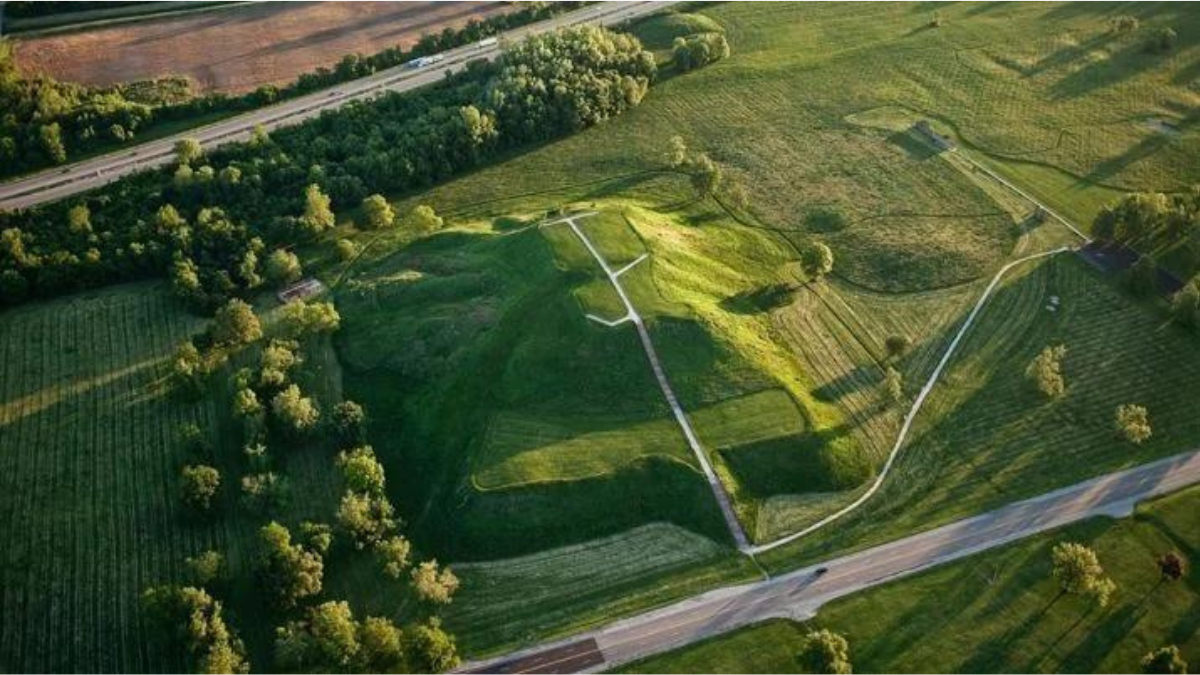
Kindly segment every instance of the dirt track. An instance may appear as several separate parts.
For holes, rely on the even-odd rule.
[[[463,25],[472,17],[481,18],[510,10],[511,5],[499,2],[338,2],[260,3],[72,33],[19,40],[16,59],[23,68],[46,73],[63,80],[103,85],[176,73],[193,78],[198,92],[220,91],[238,94],[265,84],[284,84],[319,66],[331,66],[346,54],[356,52],[368,54],[393,46],[410,46],[424,34]]]

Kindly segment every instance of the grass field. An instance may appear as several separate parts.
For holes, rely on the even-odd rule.
[[[1200,424],[1190,408],[1200,382],[1200,356],[1194,338],[1166,321],[1156,308],[1132,300],[1125,292],[1070,253],[1013,269],[960,345],[958,353],[918,417],[908,443],[879,494],[836,529],[766,555],[764,563],[790,565],[798,559],[885,540],[1049,490],[1092,476],[1194,448],[1200,441]],[[1051,402],[1038,395],[1024,376],[1024,367],[1045,345],[1067,345],[1064,369],[1068,389],[1063,399]],[[1113,413],[1119,404],[1135,402],[1149,407],[1156,435],[1142,447],[1121,440],[1113,431]],[[1060,297],[1059,310],[1048,311],[1051,295]]]
[[[824,607],[808,626],[780,620],[762,624],[624,668],[621,672],[708,673],[739,672],[784,673],[801,671],[795,657],[802,637],[811,627],[830,628],[848,637],[855,672],[1137,672],[1142,655],[1164,644],[1177,644],[1190,664],[1200,660],[1200,588],[1194,568],[1180,583],[1161,583],[1153,560],[1168,550],[1177,550],[1195,560],[1200,541],[1200,491],[1192,489],[1141,505],[1130,519],[1088,521],[844,598]],[[1060,596],[1050,574],[1050,549],[1060,541],[1078,541],[1092,546],[1119,589],[1110,605],[1101,611],[1075,596]]]

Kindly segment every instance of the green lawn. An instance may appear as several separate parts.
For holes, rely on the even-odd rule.
[[[1161,583],[1153,561],[1172,548],[1195,560],[1200,541],[1200,491],[1195,488],[1141,505],[1133,517],[1118,520],[1098,519],[1071,526],[838,600],[819,610],[816,619],[806,625],[783,621],[768,622],[623,668],[622,672],[656,673],[801,672],[795,658],[801,639],[808,629],[828,628],[848,637],[855,672],[1138,672],[1143,654],[1164,644],[1177,644],[1193,667],[1200,659],[1200,578],[1193,566],[1184,581]],[[1080,541],[1094,548],[1119,589],[1108,607],[1102,610],[1075,596],[1060,596],[1050,573],[1050,548],[1062,541]]]

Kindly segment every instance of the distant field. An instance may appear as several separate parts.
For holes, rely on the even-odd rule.
[[[1195,560],[1200,541],[1200,492],[1193,488],[1140,506],[1133,517],[1119,520],[1094,519],[841,599],[819,610],[816,619],[808,625],[782,621],[767,622],[620,669],[624,672],[661,673],[777,673],[802,672],[795,658],[802,638],[809,628],[829,628],[848,637],[854,672],[1137,672],[1142,655],[1164,644],[1178,644],[1189,664],[1200,661],[1200,595],[1195,568],[1181,582],[1161,583],[1153,560],[1168,550],[1178,550]],[[1060,597],[1050,573],[1050,549],[1060,541],[1081,541],[1093,547],[1118,588],[1110,607],[1096,611],[1084,600],[1069,596]]]
[[[497,2],[380,2],[350,4],[321,2],[313,3],[254,3],[191,14],[92,28],[85,31],[19,39],[16,60],[21,68],[46,73],[60,80],[101,85],[179,74],[193,80],[197,92],[243,93],[267,84],[282,85],[319,66],[333,67],[346,53],[372,53],[386,48],[411,46],[424,34],[461,26],[469,20],[507,11],[505,4]]]

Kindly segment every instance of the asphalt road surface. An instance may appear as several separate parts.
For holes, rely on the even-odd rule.
[[[0,184],[0,209],[13,210],[55,200],[104,185],[134,172],[171,163],[174,159],[174,145],[183,138],[195,138],[207,150],[226,143],[248,140],[257,125],[269,130],[299,123],[352,101],[366,99],[387,91],[407,91],[441,80],[447,72],[457,72],[476,59],[492,59],[499,55],[504,42],[566,26],[579,24],[612,25],[655,12],[676,3],[670,0],[649,2],[612,2],[598,3],[567,14],[500,34],[499,43],[483,47],[473,44],[442,52],[445,60],[420,68],[408,68],[402,65],[277,104],[265,107],[211,124],[93,158]]]
[[[516,673],[587,672],[609,669],[771,618],[809,618],[829,600],[1048,530],[1096,516],[1127,517],[1138,502],[1200,482],[1200,452],[1191,452],[1100,477],[951,524],[792,572],[766,581],[714,590],[570,639],[526,650],[497,660],[467,664],[464,671]],[[814,572],[823,566],[828,571],[820,576]]]

